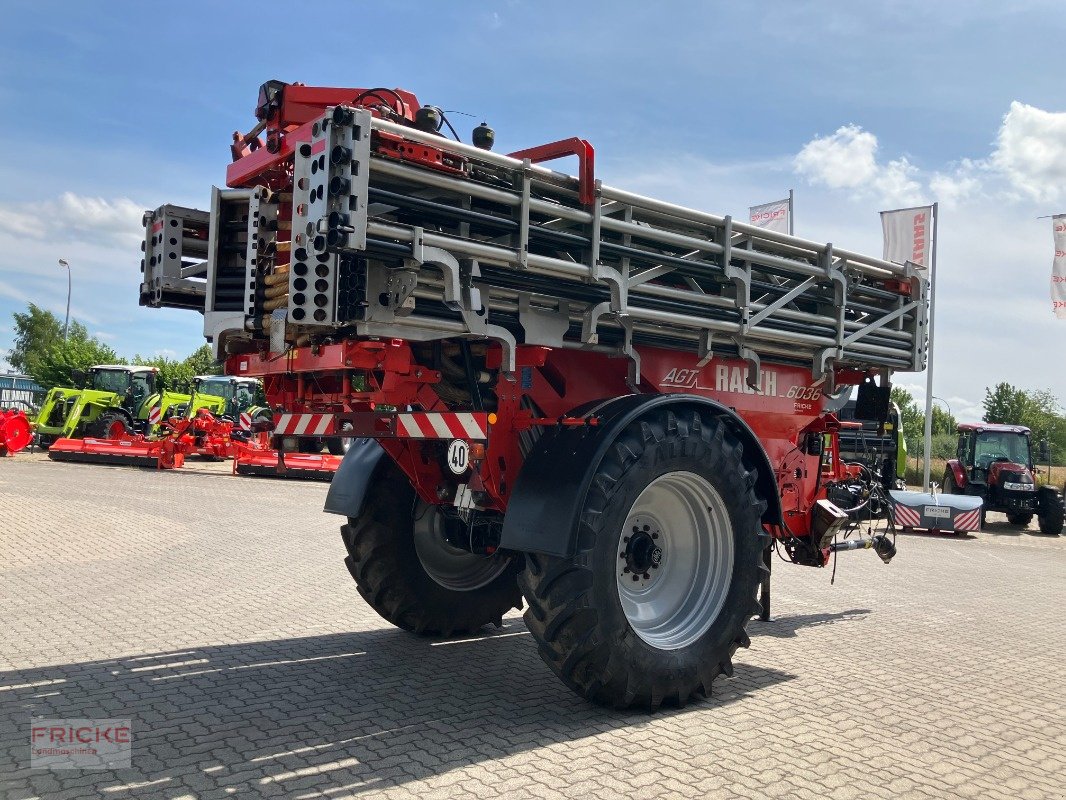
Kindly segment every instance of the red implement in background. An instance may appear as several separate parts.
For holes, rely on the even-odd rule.
[[[172,439],[148,440],[141,436],[120,439],[57,439],[49,448],[49,459],[62,461],[169,469],[183,467],[185,455],[178,442]]]
[[[244,443],[236,443],[233,456],[233,474],[250,476],[331,481],[343,457],[324,454],[298,453],[289,453]]]
[[[13,455],[28,446],[32,440],[32,428],[24,412],[20,410],[10,409],[0,413],[0,457]]]

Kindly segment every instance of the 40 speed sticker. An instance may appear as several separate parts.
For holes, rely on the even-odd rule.
[[[469,468],[469,446],[466,441],[458,439],[454,439],[449,444],[446,457],[447,465],[451,472],[457,475],[463,474]]]

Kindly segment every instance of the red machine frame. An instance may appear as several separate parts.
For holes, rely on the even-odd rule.
[[[444,466],[442,443],[459,438],[472,442],[469,489],[484,493],[484,508],[505,512],[513,483],[522,465],[518,434],[536,426],[597,425],[597,416],[568,417],[575,408],[606,398],[629,394],[626,362],[600,353],[522,345],[516,351],[517,374],[496,384],[498,406],[492,413],[450,411],[431,388],[441,374],[419,363],[404,340],[352,341],[311,348],[294,348],[281,360],[265,354],[240,354],[227,360],[228,374],[261,377],[269,403],[294,415],[314,415],[317,435],[348,434],[375,438],[408,476],[425,501],[438,503],[458,480]],[[839,424],[834,416],[822,414],[822,389],[813,385],[809,369],[776,365],[764,367],[759,390],[748,385],[748,363],[738,359],[718,359],[701,366],[695,354],[641,346],[641,392],[693,395],[714,400],[735,410],[762,444],[773,468],[785,525],[767,528],[775,537],[810,535],[811,508],[825,496],[825,483],[850,477],[839,457],[823,460],[821,447],[803,445],[828,433],[834,445]],[[401,422],[413,408],[433,420],[412,430]],[[499,346],[487,345],[486,366],[492,370],[501,367]],[[538,417],[519,403],[526,394],[544,414]],[[470,435],[469,422],[456,418],[471,415],[485,436]],[[867,377],[862,372],[837,375],[839,380],[857,383]]]

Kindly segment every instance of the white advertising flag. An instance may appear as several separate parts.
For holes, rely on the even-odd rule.
[[[1055,251],[1051,284],[1051,296],[1054,315],[1059,319],[1066,319],[1066,214],[1052,216]]]
[[[932,248],[933,224],[933,206],[918,207],[881,212],[884,238],[884,260],[902,264],[910,261],[926,269],[930,267],[930,256]]]
[[[750,207],[750,224],[756,227],[762,228],[785,234],[790,234],[789,218],[790,214],[790,202],[788,198],[783,200]]]

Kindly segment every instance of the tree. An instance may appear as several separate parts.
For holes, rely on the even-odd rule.
[[[909,447],[916,447],[918,442],[924,438],[924,415],[918,406],[910,392],[898,386],[893,386],[891,390],[891,400],[900,408],[900,422],[904,437]]]
[[[74,378],[74,371],[86,371],[95,364],[122,363],[113,349],[94,338],[88,336],[82,327],[79,336],[74,336],[74,325],[70,326],[67,342],[63,342],[61,338],[53,343],[43,355],[35,358],[31,365],[30,373],[39,384],[47,389],[57,386],[77,388]]]
[[[1029,398],[1025,392],[1005,382],[1001,382],[992,389],[986,388],[985,397],[982,403],[984,409],[983,422],[1022,425],[1029,408]]]
[[[941,435],[953,435],[957,433],[957,420],[950,412],[934,404],[932,411],[932,433],[934,436]]]
[[[195,376],[221,374],[221,368],[214,360],[211,348],[207,345],[203,345],[182,361],[159,356],[149,357],[135,356],[133,364],[157,367],[157,380],[160,389],[172,391],[187,392],[191,390],[192,380]]]
[[[222,365],[215,361],[212,349],[210,345],[204,344],[187,357],[184,363],[192,370],[194,375],[222,374]]]
[[[30,302],[25,313],[16,312],[13,314],[15,333],[13,346],[6,359],[15,370],[33,376],[39,361],[46,356],[52,346],[62,341],[62,321],[52,313]],[[88,333],[84,326],[72,319],[68,332],[68,339],[88,339]]]
[[[12,367],[33,377],[43,388],[50,389],[57,386],[76,388],[73,371],[84,371],[95,365],[108,363],[123,364],[127,362],[118,356],[114,349],[90,335],[84,324],[72,319],[69,323],[67,341],[63,341],[61,321],[51,312],[30,302],[26,311],[13,313],[15,328],[14,344],[7,358]],[[149,357],[135,356],[132,363],[157,367],[159,388],[174,391],[189,391],[194,375],[221,374],[221,366],[215,362],[211,348],[204,344],[183,360],[169,359],[162,356]]]
[[[987,389],[983,404],[985,411],[983,418],[984,422],[1022,425],[1031,429],[1033,443],[1047,438],[1051,446],[1053,459],[1058,463],[1066,459],[1066,418],[1063,414],[1057,397],[1049,390],[1023,390],[1004,382],[998,384],[992,389]]]
[[[164,391],[187,392],[190,387],[193,373],[184,367],[183,362],[162,356],[147,357],[135,354],[132,364],[155,367],[157,371],[157,388]]]

